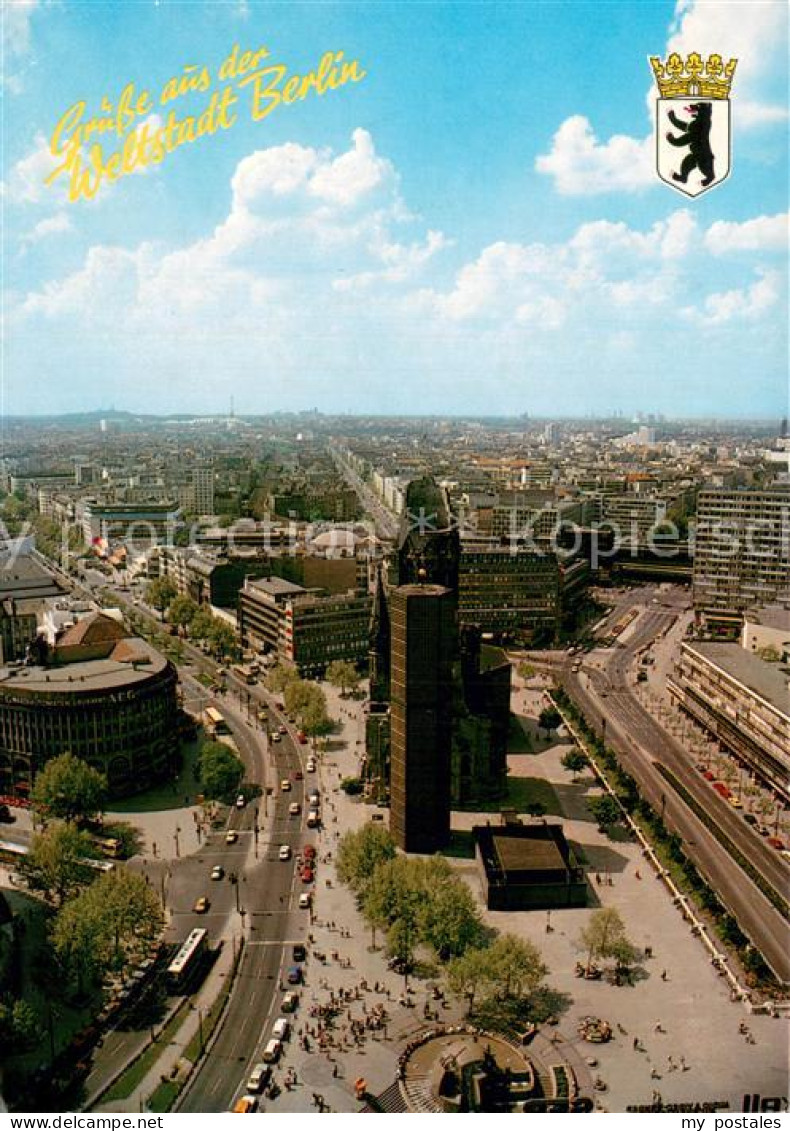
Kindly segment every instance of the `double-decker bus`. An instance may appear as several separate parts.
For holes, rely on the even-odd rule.
[[[214,707],[208,706],[204,712],[204,725],[207,731],[212,735],[230,734],[230,729],[221,712]]]
[[[195,928],[188,936],[167,969],[167,976],[168,988],[174,992],[181,992],[188,983],[196,969],[199,965],[207,947],[207,931],[203,928]]]

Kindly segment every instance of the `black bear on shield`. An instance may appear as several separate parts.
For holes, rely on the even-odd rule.
[[[689,146],[690,151],[682,161],[680,173],[672,173],[674,180],[686,184],[689,174],[698,168],[703,177],[701,184],[707,187],[714,179],[714,156],[710,143],[710,133],[712,121],[712,105],[708,102],[696,102],[685,108],[692,116],[689,122],[681,121],[670,109],[668,116],[673,126],[684,132],[677,136],[667,132],[666,138],[669,143],[677,147]]]

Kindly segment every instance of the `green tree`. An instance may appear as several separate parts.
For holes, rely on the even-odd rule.
[[[204,742],[200,747],[197,768],[202,790],[207,797],[218,800],[228,799],[236,792],[244,774],[244,766],[242,762],[230,747],[220,742]]]
[[[236,635],[231,625],[214,617],[210,633],[208,638],[215,655],[218,658],[234,657],[238,651]]]
[[[356,689],[360,680],[359,672],[354,664],[344,660],[335,660],[330,663],[326,670],[326,678],[329,683],[340,690],[341,696],[345,697],[349,691]]]
[[[177,626],[182,632],[188,629],[199,607],[192,599],[185,595],[178,595],[173,599],[168,608],[167,613],[167,618],[170,623]]]
[[[536,818],[544,816],[547,812],[547,808],[545,804],[537,799],[526,803],[525,810],[528,815]]]
[[[71,823],[52,822],[44,832],[33,837],[29,854],[20,863],[20,871],[25,877],[31,889],[44,893],[46,898],[60,904],[94,879],[96,874],[85,862],[92,854],[92,843],[89,836]]]
[[[170,577],[162,577],[152,580],[145,588],[145,602],[162,613],[167,608],[177,595],[177,589]]]
[[[636,952],[626,937],[625,924],[618,910],[614,908],[602,908],[593,912],[587,925],[581,932],[578,943],[579,948],[587,952],[586,968],[588,972],[594,960],[622,956],[628,952],[635,956]]]
[[[103,774],[69,752],[48,761],[36,777],[30,797],[34,806],[42,815],[55,817],[70,821],[93,817],[102,812],[107,799],[107,779]]]
[[[419,941],[418,914],[415,906],[409,904],[402,912],[389,928],[387,932],[387,952],[391,958],[402,964],[405,985],[408,986],[408,976],[413,966],[416,947]]]
[[[534,666],[528,662],[522,661],[517,665],[517,673],[523,680],[527,681],[533,678],[536,674],[536,670]]]
[[[538,723],[539,727],[545,731],[548,739],[551,732],[561,725],[562,718],[558,710],[555,707],[551,706],[543,709],[539,714]]]
[[[296,669],[293,665],[282,663],[277,663],[269,672],[266,678],[266,685],[270,691],[276,694],[284,692],[286,688],[291,682],[300,680]]]
[[[396,849],[394,841],[388,830],[379,824],[369,822],[357,830],[349,831],[341,838],[337,852],[337,873],[340,880],[358,893],[362,893],[378,868],[387,861],[396,858]]]
[[[574,781],[578,780],[579,774],[585,769],[588,764],[588,758],[582,751],[574,747],[564,755],[561,761],[564,768],[572,773]]]
[[[598,825],[600,831],[606,832],[621,822],[623,814],[619,804],[615,798],[607,794],[588,799],[588,806]]]
[[[301,716],[301,723],[303,728],[313,741],[313,749],[315,749],[317,739],[326,736],[334,730],[334,724],[327,714],[325,708],[317,701],[312,701],[305,709]]]
[[[511,934],[503,934],[487,950],[491,981],[496,988],[496,993],[499,998],[523,997],[536,989],[547,975],[548,971],[536,946]]]
[[[476,902],[467,884],[447,866],[447,874],[428,869],[425,878],[425,897],[420,906],[419,926],[421,940],[430,946],[442,962],[463,955],[468,949],[480,946],[485,939],[485,931]],[[434,858],[446,864],[443,858]]]
[[[214,619],[208,610],[198,606],[189,623],[189,633],[192,639],[199,641],[207,640],[210,636],[214,625]]]
[[[475,948],[467,951],[450,960],[445,971],[445,977],[447,988],[453,995],[466,998],[469,1013],[473,1009],[475,1000],[478,994],[485,996],[491,986],[491,972],[489,962],[489,948]]]
[[[156,894],[140,875],[124,869],[118,869],[103,875],[75,898],[66,902],[56,917],[52,936],[55,952],[71,976],[75,977],[81,990],[90,982],[99,980],[110,971],[121,972],[127,967],[144,959],[161,936],[164,923],[162,907]]]
[[[23,1053],[32,1050],[40,1040],[41,1032],[35,1011],[26,1001],[6,997],[0,1000],[0,1055],[7,1055]]]

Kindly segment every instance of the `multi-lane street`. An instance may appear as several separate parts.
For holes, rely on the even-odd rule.
[[[286,969],[293,963],[292,944],[305,942],[310,912],[297,906],[300,892],[311,890],[300,878],[299,863],[302,846],[310,842],[309,831],[303,828],[305,771],[299,745],[289,732],[279,744],[271,744],[273,792],[268,801],[268,815],[261,812],[257,855],[250,860],[240,884],[240,919],[246,928],[244,950],[224,1021],[211,1049],[211,1056],[205,1059],[178,1107],[181,1112],[226,1111],[241,1091],[248,1072],[270,1035],[271,1022],[277,1016]],[[291,847],[291,858],[285,862],[278,857],[282,844]],[[270,704],[272,725],[282,725],[282,718]],[[289,815],[289,805],[295,801],[301,807],[299,816]],[[288,780],[291,789],[283,793],[279,783]],[[233,713],[225,701],[222,708],[227,717]]]
[[[639,613],[627,640],[606,651],[592,653],[582,667],[570,657],[564,662],[561,673],[562,684],[599,732],[605,730],[607,740],[617,751],[624,766],[637,782],[641,793],[663,814],[669,827],[683,838],[685,852],[711,884],[780,980],[790,983],[790,956],[787,945],[788,923],[703,822],[678,795],[657,767],[664,764],[704,809],[748,861],[778,893],[788,896],[788,872],[786,864],[742,819],[737,812],[710,789],[681,745],[644,709],[635,695],[631,668],[637,654],[669,628],[677,617],[677,609],[654,607],[650,591],[641,590],[632,603]]]

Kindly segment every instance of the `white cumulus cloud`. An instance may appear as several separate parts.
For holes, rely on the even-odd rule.
[[[585,116],[575,115],[565,120],[554,135],[550,152],[537,157],[535,165],[537,171],[553,177],[558,192],[563,195],[592,195],[610,192],[635,191],[651,186],[655,178],[653,145],[650,137],[641,141],[625,135],[615,135],[603,143],[598,140],[590,122]]]
[[[787,252],[790,239],[790,213],[781,213],[774,216],[759,216],[743,222],[721,221],[714,222],[705,234],[705,244],[709,251],[715,255],[724,255],[729,252],[752,251],[768,251]]]

